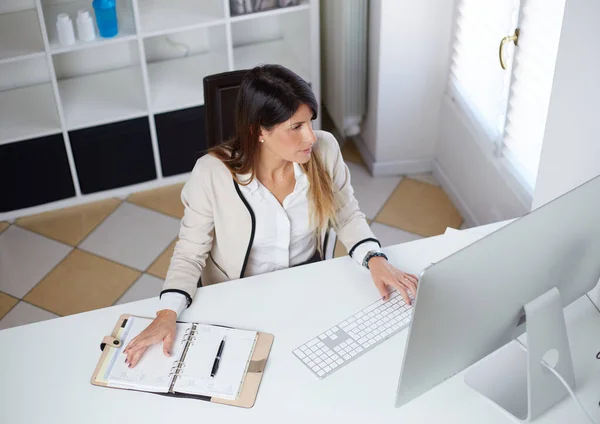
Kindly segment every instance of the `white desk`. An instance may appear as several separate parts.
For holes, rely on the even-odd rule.
[[[513,423],[504,413],[465,385],[460,374],[402,408],[393,407],[407,331],[402,332],[323,380],[319,380],[290,353],[299,345],[377,298],[378,294],[367,271],[360,269],[347,257],[302,267],[205,288],[199,291],[192,307],[182,315],[182,319],[236,326],[273,333],[275,340],[255,406],[251,409],[241,409],[199,401],[95,387],[89,381],[100,354],[99,344],[103,336],[108,334],[122,312],[151,317],[157,300],[151,299],[0,331],[0,423],[61,423],[214,423],[367,423]],[[580,398],[589,409],[600,401],[600,361],[594,358],[600,348],[600,314],[585,296],[566,309],[569,332]],[[464,246],[473,238],[460,232],[399,245],[386,249],[392,262],[402,269],[416,273],[428,264]],[[579,423],[582,416],[572,400],[566,399],[539,423]]]

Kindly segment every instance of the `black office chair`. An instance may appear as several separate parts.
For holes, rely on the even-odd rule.
[[[235,131],[235,106],[240,85],[244,77],[248,70],[239,70],[206,76],[203,80],[206,117],[206,122],[207,142],[210,147],[220,144],[233,136]]]
[[[236,70],[207,76],[203,78],[206,120],[207,143],[210,148],[222,143],[235,135],[235,106],[240,85],[248,70]],[[337,236],[334,230],[330,229],[327,235],[324,255],[325,259],[330,259],[334,257],[334,253]]]

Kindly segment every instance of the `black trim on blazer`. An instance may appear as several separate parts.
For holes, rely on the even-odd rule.
[[[255,234],[256,226],[256,221],[254,213],[252,209],[247,201],[242,194],[238,184],[234,177],[233,182],[234,186],[240,198],[248,210],[251,218],[252,226],[250,238],[248,245],[241,272],[239,278],[243,278],[245,273],[246,268],[250,253],[252,247]]]
[[[192,298],[189,293],[186,292],[182,290],[176,289],[167,289],[160,292],[159,299],[161,298],[163,294],[168,293],[178,293],[184,295],[186,298],[187,302],[186,309],[190,306],[192,302]]]
[[[364,243],[372,241],[372,242],[376,242],[381,248],[381,245],[379,241],[377,239],[373,238],[366,238],[368,239],[364,239],[358,242],[351,248],[349,252],[349,256],[352,257],[355,250],[358,246]]]
[[[321,258],[323,261],[325,253],[327,251],[327,247],[329,239],[329,229],[328,229],[325,234],[323,245],[323,248],[321,254]]]

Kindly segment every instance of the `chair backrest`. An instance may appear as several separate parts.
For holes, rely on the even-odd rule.
[[[233,136],[235,129],[235,106],[240,85],[248,70],[238,70],[206,76],[203,80],[206,117],[206,127],[208,148],[219,144]]]

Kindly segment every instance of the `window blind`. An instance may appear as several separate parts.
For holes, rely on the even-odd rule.
[[[455,34],[451,58],[450,81],[453,94],[458,96],[461,102],[493,142],[500,143],[503,135],[511,77],[510,70],[513,45],[509,42],[504,49],[508,64],[508,70],[503,70],[500,65],[498,50],[501,39],[512,34],[517,26],[520,0],[459,0],[457,5]]]
[[[553,81],[555,65],[565,5],[565,0],[523,0],[519,26],[520,30],[518,45],[515,51],[505,129],[503,140],[503,153],[523,178],[530,191],[534,189],[541,151]]]

